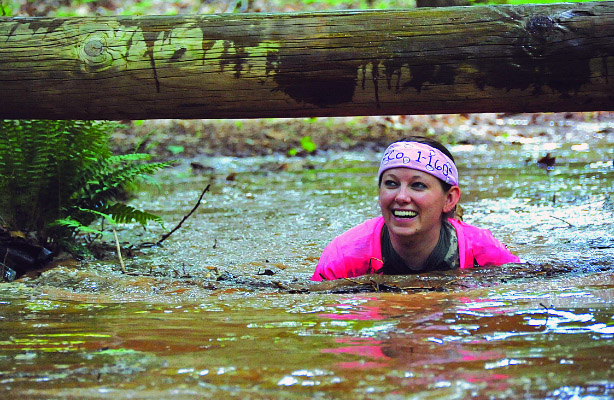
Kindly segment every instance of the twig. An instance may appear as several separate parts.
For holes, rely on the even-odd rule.
[[[439,288],[435,286],[407,286],[405,287],[398,287],[399,289],[404,290],[408,290],[427,291],[437,291]]]
[[[205,194],[209,189],[210,188],[210,184],[208,184],[201,194],[199,199],[196,204],[190,212],[185,216],[183,218],[175,228],[168,233],[162,236],[162,238],[155,244],[159,246],[164,240],[165,240],[169,237],[182,226],[182,225],[196,210],[199,206]]]
[[[550,218],[556,219],[565,223],[568,224],[568,227],[574,227],[574,225],[561,218],[553,216],[550,216]]]
[[[280,282],[278,281],[273,281],[272,283],[280,289],[285,290],[289,290],[291,289],[287,287]]]
[[[544,331],[547,330],[547,326],[549,317],[549,307],[540,302],[539,305],[543,307],[546,311],[546,319],[544,323]]]
[[[371,283],[363,282],[359,282],[359,281],[348,278],[343,278],[344,280],[352,283],[358,285],[368,285]]]
[[[113,230],[113,232],[115,240],[117,252],[119,259],[121,269],[123,274],[127,273],[125,267],[121,253],[120,245],[118,240],[118,236],[116,231],[114,227]]]

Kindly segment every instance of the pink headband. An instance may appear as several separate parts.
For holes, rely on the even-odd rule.
[[[410,142],[403,141],[393,143],[387,148],[382,158],[378,174],[379,179],[385,170],[401,167],[413,169],[427,173],[451,185],[458,185],[458,171],[453,161],[441,151],[426,144],[417,142]]]

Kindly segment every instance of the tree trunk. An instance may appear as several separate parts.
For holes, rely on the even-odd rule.
[[[462,6],[469,6],[470,4],[469,0],[416,0],[416,7],[441,7]]]
[[[614,79],[609,77],[609,69],[614,71],[614,2],[596,2],[547,5],[462,7],[400,11],[354,11],[288,14],[232,14],[193,16],[152,16],[61,18],[0,18],[0,118],[96,119],[209,118],[239,118],[497,112],[592,111],[614,110]]]

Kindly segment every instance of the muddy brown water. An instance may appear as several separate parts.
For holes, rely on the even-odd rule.
[[[349,398],[362,399],[500,398],[605,399],[614,397],[614,197],[614,131],[612,123],[586,123],[568,125],[569,134],[552,141],[547,134],[528,140],[519,135],[518,143],[452,147],[461,171],[462,203],[465,221],[488,228],[524,260],[523,264],[407,277],[364,277],[349,281],[314,283],[308,282],[323,246],[334,236],[377,213],[375,179],[377,153],[322,153],[305,159],[278,157],[241,159],[215,158],[192,160],[214,169],[193,171],[187,162],[159,176],[160,186],[145,188],[133,202],[165,217],[166,229],[152,226],[146,231],[130,226],[119,229],[128,275],[122,275],[116,260],[81,263],[66,261],[39,276],[0,285],[0,398],[81,398],[229,398],[256,399]],[[162,246],[129,252],[129,245],[156,240],[190,211],[206,184],[213,183],[199,208]],[[534,161],[549,152],[558,158],[550,172],[536,166]],[[515,134],[529,128],[523,120],[505,120],[503,128]]]

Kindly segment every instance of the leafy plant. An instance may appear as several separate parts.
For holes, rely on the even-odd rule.
[[[40,245],[57,248],[73,242],[78,231],[94,232],[98,230],[88,227],[96,220],[104,219],[114,224],[134,221],[143,225],[151,221],[163,223],[160,217],[124,204],[120,200],[128,188],[146,179],[155,172],[170,164],[162,162],[146,163],[150,156],[145,154],[112,155],[107,142],[116,123],[97,121],[4,120],[0,120],[0,224],[9,230],[22,232],[26,237],[33,237]]]
[[[308,153],[312,153],[317,149],[317,145],[313,142],[310,136],[306,136],[301,138],[300,142],[302,149],[303,150]],[[299,153],[299,149],[295,148],[293,148],[288,151],[289,156],[294,156],[298,154]]]
[[[166,148],[171,154],[176,155],[184,152],[185,151],[185,147],[180,145],[168,145]]]

